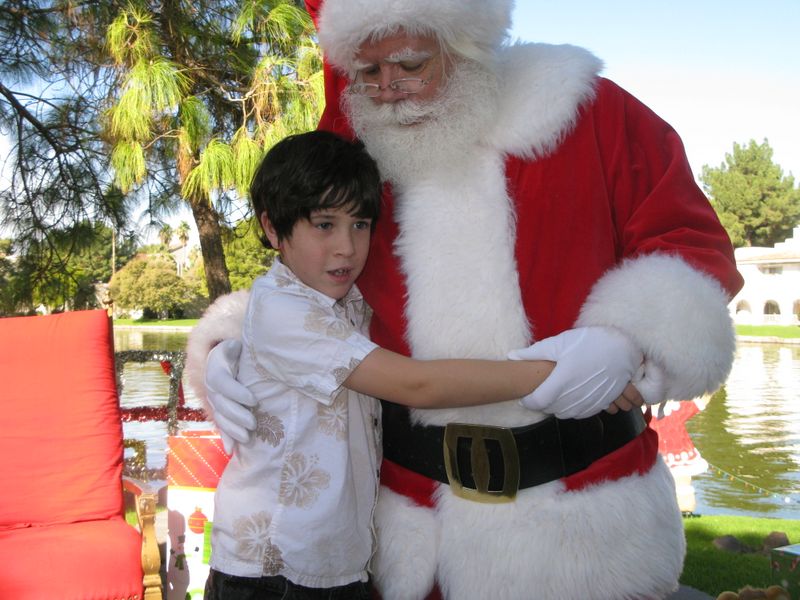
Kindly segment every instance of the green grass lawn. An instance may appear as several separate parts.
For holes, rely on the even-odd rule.
[[[723,591],[737,591],[747,585],[758,588],[765,588],[772,584],[770,560],[769,555],[760,552],[749,554],[735,554],[715,548],[713,539],[727,535],[733,535],[746,546],[761,550],[766,536],[774,531],[781,531],[787,534],[790,543],[800,543],[800,521],[765,518],[755,518],[724,516],[692,516],[683,519],[687,542],[687,553],[681,583],[703,591],[715,598]]]
[[[736,325],[736,334],[742,336],[756,336],[786,338],[800,338],[800,326],[763,325]]]
[[[737,335],[744,336],[755,336],[789,338],[800,338],[800,326],[762,325],[736,325],[736,331]],[[151,326],[173,327],[171,326],[192,327],[197,323],[198,319],[184,319],[150,320],[140,319],[136,320],[132,319],[115,319],[114,323],[118,325]]]
[[[114,319],[114,324],[117,325],[149,326],[168,327],[192,327],[197,323],[198,319],[167,319],[163,320],[153,319]]]

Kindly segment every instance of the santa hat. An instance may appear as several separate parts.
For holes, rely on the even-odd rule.
[[[369,37],[381,38],[401,29],[411,35],[434,34],[454,52],[482,62],[493,57],[506,38],[511,22],[513,0],[324,0],[318,16],[318,38],[326,58],[332,65],[345,73],[351,72],[358,47]]]

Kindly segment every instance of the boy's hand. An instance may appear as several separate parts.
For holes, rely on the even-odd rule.
[[[637,371],[631,383],[627,385],[621,396],[617,399],[606,409],[610,414],[614,414],[620,410],[630,410],[635,407],[640,407],[645,404],[652,405],[666,403],[666,387],[664,370],[651,360],[646,358],[644,362]]]
[[[644,404],[644,400],[641,394],[633,384],[629,383],[625,388],[622,393],[606,410],[609,414],[616,414],[619,410],[628,411],[639,408]]]
[[[557,363],[550,376],[533,392],[520,400],[526,408],[554,415],[558,418],[586,418],[606,409],[619,398],[643,361],[643,354],[626,335],[615,329],[607,327],[583,327],[566,331],[536,343],[527,348],[513,351],[507,356],[513,360],[549,360]]]
[[[239,340],[223,340],[213,348],[207,358],[205,383],[208,401],[213,410],[212,418],[221,436],[225,450],[229,455],[233,450],[234,442],[247,443],[250,438],[250,432],[256,428],[256,419],[248,407],[254,407],[257,402],[251,391],[236,380],[242,345]]]

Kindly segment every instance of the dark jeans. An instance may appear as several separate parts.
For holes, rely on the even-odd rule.
[[[204,595],[204,600],[369,600],[371,596],[371,583],[356,582],[347,585],[330,588],[311,588],[297,585],[281,576],[269,576],[252,578],[229,575],[212,569],[206,583]]]

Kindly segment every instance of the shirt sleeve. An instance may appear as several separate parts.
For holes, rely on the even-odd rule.
[[[245,324],[245,331],[252,335],[245,335],[245,348],[259,373],[293,388],[326,405],[334,400],[346,379],[364,357],[378,346],[359,332],[356,325],[336,315],[331,307],[326,307],[299,293],[265,293],[255,298]]]

